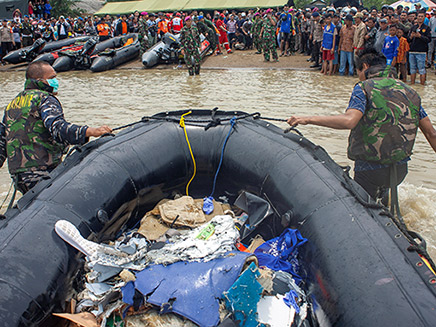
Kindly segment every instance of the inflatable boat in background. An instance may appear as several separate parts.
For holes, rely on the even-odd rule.
[[[147,51],[143,55],[141,59],[143,64],[146,68],[151,68],[159,64],[167,64],[174,63],[183,62],[183,57],[180,53],[180,43],[179,41],[180,35],[174,35],[170,33],[166,33],[163,37],[161,41],[157,43]],[[210,44],[208,40],[202,35],[200,35],[201,41],[201,45],[200,50],[202,59],[209,53],[210,49]]]
[[[334,162],[324,150],[300,135],[288,133],[266,121],[259,114],[194,110],[184,121],[198,172],[190,186],[190,196],[203,199],[215,187],[215,197],[226,196],[232,205],[240,192],[247,191],[270,203],[273,213],[254,227],[252,237],[259,234],[266,240],[279,235],[286,228],[297,228],[308,241],[298,253],[306,289],[313,303],[315,326],[434,326],[436,319],[436,278],[429,266],[425,253],[418,254],[407,231],[401,229],[383,206],[373,202],[364,190],[348,176],[348,171]],[[7,211],[5,220],[0,221],[0,306],[0,316],[3,326],[56,326],[60,323],[51,312],[65,312],[65,303],[79,277],[83,262],[77,252],[55,234],[54,225],[60,219],[70,221],[84,237],[99,242],[110,240],[136,225],[159,201],[176,193],[185,193],[185,188],[193,175],[194,165],[180,118],[187,111],[175,111],[146,117],[115,135],[107,135],[76,149],[44,180],[39,183],[19,200],[16,207]],[[215,183],[214,178],[220,165],[220,170]]]
[[[92,63],[90,70],[94,72],[100,72],[112,69],[118,66],[128,62],[135,59],[139,56],[140,50],[140,44],[138,38],[138,34],[132,33],[116,39],[114,42],[114,49],[109,49],[105,51],[100,53],[93,58]]]
[[[53,62],[53,68],[58,72],[63,72],[73,70],[85,70],[90,68],[94,59],[97,58],[97,55],[104,51],[111,51],[110,49],[120,48],[121,44],[126,44],[129,40],[133,41],[137,36],[137,34],[132,33],[127,35],[115,37],[98,43],[98,38],[93,38],[87,41],[83,47],[84,48],[74,51],[62,51],[58,53],[59,57]]]
[[[33,61],[39,54],[50,52],[66,47],[69,47],[75,44],[80,43],[84,43],[92,37],[90,36],[79,36],[81,37],[69,38],[63,40],[50,42],[46,42],[42,39],[37,39],[32,46],[27,47],[17,50],[11,52],[6,55],[3,59],[11,64],[15,64]]]

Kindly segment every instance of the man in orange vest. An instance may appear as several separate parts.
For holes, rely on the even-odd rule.
[[[99,41],[101,42],[110,38],[110,26],[105,22],[105,18],[102,18],[97,26],[97,29],[99,37]]]
[[[168,24],[169,22],[165,15],[161,12],[159,14],[159,19],[157,24],[158,28],[158,34],[161,39],[163,35],[168,32]]]
[[[130,27],[128,22],[127,21],[127,17],[126,15],[122,15],[121,19],[116,26],[115,31],[115,36],[124,35],[128,34],[130,31]]]

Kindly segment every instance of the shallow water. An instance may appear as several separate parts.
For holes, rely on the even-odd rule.
[[[358,79],[338,76],[330,77],[321,76],[319,73],[306,71],[232,69],[234,70],[203,70],[200,76],[189,77],[185,70],[119,70],[96,74],[88,72],[75,72],[60,74],[59,79],[61,84],[59,98],[62,102],[67,120],[78,124],[99,125],[105,124],[114,127],[138,120],[143,116],[163,111],[199,108],[209,109],[217,107],[222,110],[238,110],[250,112],[260,111],[266,117],[287,118],[292,114],[303,115],[339,114],[345,110],[353,87]],[[409,164],[409,174],[400,189],[400,204],[406,221],[412,229],[418,231],[427,239],[430,252],[436,259],[436,203],[432,200],[436,194],[436,164],[434,160],[436,155],[426,141],[423,135],[419,132],[414,150],[414,154]],[[300,131],[313,142],[323,146],[340,165],[352,165],[346,156],[348,132],[312,126],[299,126]],[[0,107],[7,105],[22,88],[24,80],[24,72],[1,72],[0,77]],[[433,72],[429,76],[428,86],[423,87],[418,85],[414,87],[421,96],[423,105],[430,117],[436,117],[436,79]],[[10,185],[10,180],[6,165],[0,169],[0,202],[5,198]],[[287,126],[279,123],[282,128]]]

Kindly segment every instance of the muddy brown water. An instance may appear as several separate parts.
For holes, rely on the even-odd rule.
[[[86,72],[72,72],[59,74],[60,86],[59,98],[63,105],[67,120],[79,124],[87,124],[92,126],[104,124],[114,127],[138,120],[143,116],[163,111],[187,109],[209,109],[217,107],[222,110],[238,110],[250,112],[258,111],[267,117],[286,118],[293,114],[306,115],[339,114],[345,110],[353,87],[358,79],[338,76],[325,77],[316,72],[306,71],[244,69],[219,70],[203,70],[200,76],[189,77],[186,70],[167,69],[165,70],[118,70],[97,74]],[[418,132],[414,153],[409,164],[409,174],[400,188],[400,205],[406,221],[411,229],[419,232],[427,239],[430,254],[436,259],[436,202],[432,199],[436,198],[436,155],[426,141],[422,133]],[[343,165],[353,165],[346,157],[348,131],[330,129],[313,126],[299,126],[300,131],[313,142],[324,147],[337,163]],[[24,80],[24,72],[0,72],[0,107],[6,106],[22,88]],[[424,87],[418,85],[414,87],[422,97],[423,106],[431,118],[436,121],[436,79],[433,72],[429,76],[428,84]],[[10,178],[5,164],[0,170],[0,201],[4,200],[10,185]],[[285,128],[285,124],[278,123],[278,126]]]

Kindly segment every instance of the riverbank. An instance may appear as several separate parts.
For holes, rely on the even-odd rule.
[[[278,62],[265,62],[262,54],[255,54],[256,50],[247,50],[245,51],[235,51],[231,54],[219,55],[218,56],[212,55],[205,58],[202,63],[202,69],[209,69],[213,70],[220,69],[263,69],[308,70],[316,70],[310,68],[311,63],[307,62],[307,56],[299,54],[287,57],[280,57]],[[119,70],[132,70],[145,69],[140,59],[137,59],[115,68]],[[0,66],[0,71],[23,71],[27,68],[27,63],[14,65],[9,64],[4,66]],[[171,64],[168,65],[162,64],[149,69],[147,70],[173,69],[177,68],[177,65]]]

